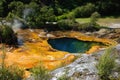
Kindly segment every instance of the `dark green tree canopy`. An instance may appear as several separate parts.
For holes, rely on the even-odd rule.
[[[87,4],[87,3],[91,3],[91,4],[95,5],[96,11],[100,13],[102,15],[116,15],[120,14],[120,0],[103,0],[105,1],[101,0],[0,0],[0,16],[3,17],[7,16],[10,11],[11,13],[13,9],[16,10],[21,10],[21,7],[25,7],[23,6],[30,4],[32,2],[36,3],[39,7],[39,8],[44,6],[48,6],[52,8],[53,8],[54,14],[56,15],[60,15],[66,12],[68,12],[78,7],[80,7]],[[16,12],[17,14],[17,11]]]

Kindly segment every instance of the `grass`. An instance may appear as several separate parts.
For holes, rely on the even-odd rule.
[[[42,65],[37,65],[39,66],[33,67],[34,68],[30,69],[30,73],[31,71],[33,76],[34,76],[34,80],[50,80],[51,78],[51,76],[48,70],[43,67]],[[41,64],[41,63],[40,62],[40,64]]]
[[[115,52],[114,48],[110,47],[111,48],[108,48],[102,56],[101,56],[97,65],[98,73],[101,79],[104,80],[110,80],[109,77],[112,71],[115,66]]]
[[[115,18],[108,17],[104,18],[100,18],[97,23],[101,25],[102,26],[110,26],[113,22],[115,24],[116,23],[120,23],[120,18]]]
[[[76,21],[79,23],[86,23],[90,22],[90,18],[76,18]]]
[[[120,17],[115,18],[117,17],[105,17],[103,18],[99,18],[97,22],[99,25],[104,26],[110,26],[112,22],[113,23],[120,23]],[[90,18],[76,18],[76,21],[79,23],[86,23],[90,22]]]
[[[73,80],[71,79],[65,75],[62,76],[57,79],[60,80]]]
[[[18,68],[19,67],[13,66],[6,67],[5,64],[6,53],[5,46],[6,45],[2,44],[2,49],[1,49],[3,52],[2,56],[1,54],[2,58],[2,61],[0,65],[0,80],[22,80],[22,75],[23,77],[24,71],[23,70]]]
[[[65,74],[64,74],[56,80],[73,80],[72,77],[68,77],[67,74],[68,74],[68,70],[66,68]]]
[[[5,67],[0,68],[0,80],[22,80],[22,77],[24,73],[24,71],[19,69],[18,67],[12,67],[14,66],[8,67],[3,66]]]

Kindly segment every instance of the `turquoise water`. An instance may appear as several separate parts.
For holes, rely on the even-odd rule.
[[[48,42],[53,48],[58,50],[65,51],[72,53],[83,53],[89,50],[93,45],[97,45],[101,43],[92,42],[86,41],[84,41],[78,40],[74,38],[58,38],[56,39],[49,39]]]

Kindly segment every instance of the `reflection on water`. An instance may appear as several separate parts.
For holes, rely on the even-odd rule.
[[[78,40],[74,38],[58,38],[56,39],[49,39],[48,42],[53,48],[63,51],[66,51],[72,53],[79,53],[79,52],[83,53],[89,50],[92,46],[99,45],[101,44],[96,42],[84,41]]]

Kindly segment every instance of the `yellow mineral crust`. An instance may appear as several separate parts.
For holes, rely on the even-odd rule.
[[[23,34],[27,36],[24,36],[26,40],[24,43],[24,45],[18,48],[8,52],[9,51],[5,51],[6,54],[5,63],[7,66],[16,65],[25,69],[28,69],[33,67],[36,66],[36,65],[41,63],[44,67],[50,70],[54,69],[67,64],[71,63],[75,58],[75,56],[74,55],[67,52],[59,51],[54,49],[49,45],[47,41],[48,40],[47,36],[46,38],[40,38],[38,35],[38,33],[29,31],[24,31],[23,33],[21,32]],[[78,40],[89,41],[101,42],[108,45],[114,45],[117,43],[111,40],[105,39],[94,38],[96,37],[94,37],[86,36],[78,32],[69,31],[67,32],[58,32],[60,33],[56,32],[56,34],[54,31],[53,35],[55,36],[54,38],[68,37],[80,39]],[[94,50],[98,50],[99,46],[94,46],[96,47],[92,47],[88,53],[94,52],[92,51]],[[0,55],[2,55],[2,49],[0,52]]]
[[[92,36],[88,36],[79,32],[75,31],[67,31],[65,32],[60,32],[58,33],[56,32],[57,37],[55,38],[60,38],[64,37],[75,38],[79,40],[85,41],[89,41],[100,42],[104,44],[109,46],[110,45],[116,45],[117,43],[118,42],[108,39],[99,38]],[[53,32],[53,34],[54,34],[54,33]],[[58,34],[60,35],[57,35]]]
[[[34,40],[32,42],[26,41],[23,46],[19,47],[21,48],[13,49],[15,50],[8,52],[9,51],[5,51],[6,56],[5,63],[7,66],[16,65],[25,69],[28,69],[33,67],[36,66],[36,65],[41,63],[44,67],[50,70],[54,69],[56,68],[70,63],[74,60],[75,56],[71,54],[67,53],[69,52],[58,51],[52,48],[51,47],[47,42],[47,39],[44,39],[44,40],[39,37],[38,34],[37,34],[33,32],[29,32],[29,35],[26,36],[27,38],[32,39]],[[1,49],[0,54],[1,56],[3,53]]]
[[[66,52],[57,51],[50,49],[48,45],[45,44],[43,47],[40,42],[36,42],[38,43],[28,43],[24,44],[27,46],[19,48],[11,52],[6,53],[6,57],[5,62],[7,66],[14,65],[16,65],[26,69],[32,68],[34,66],[40,63],[42,63],[43,66],[48,69],[51,70],[61,66],[65,63],[68,64],[75,58],[75,56]],[[69,55],[66,57],[64,56]]]
[[[88,54],[89,54],[99,50],[100,48],[104,48],[109,46],[113,46],[117,44],[117,42],[109,39],[98,38],[93,36],[88,36],[79,32],[75,31],[71,31],[61,32],[55,31],[57,32],[51,33],[53,34],[57,36],[57,37],[54,38],[61,38],[66,37],[71,38],[75,38],[79,40],[85,41],[98,42],[99,42],[105,45],[106,46],[102,46],[96,45],[98,46],[91,46],[93,47],[89,50],[85,52]]]

